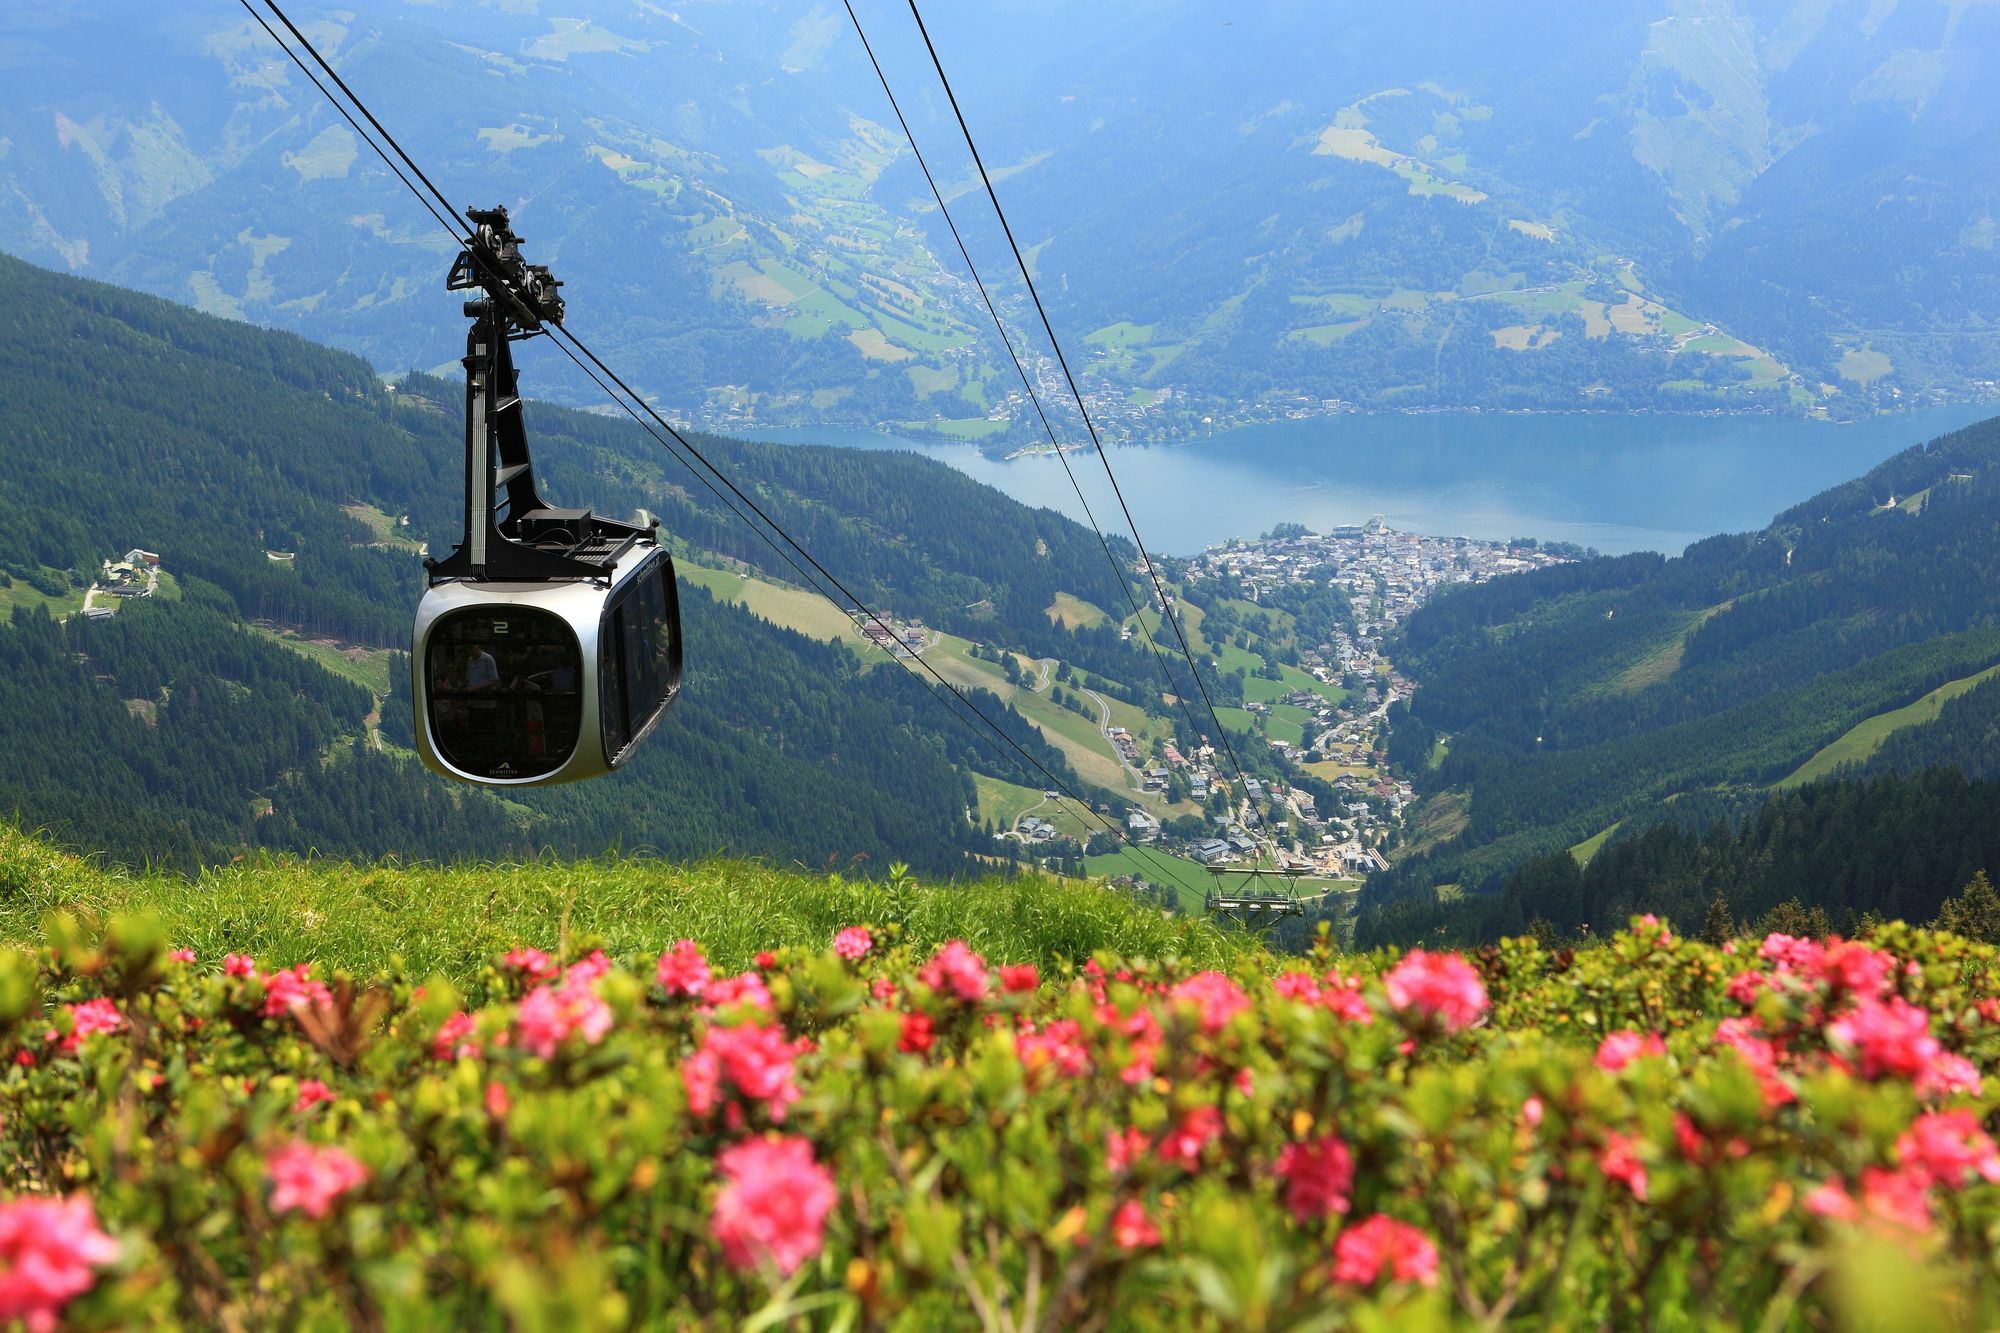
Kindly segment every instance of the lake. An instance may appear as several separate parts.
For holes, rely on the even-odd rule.
[[[1691,542],[1718,532],[1757,530],[1788,506],[1867,471],[1894,453],[1996,413],[1991,404],[1926,409],[1849,424],[1770,416],[1390,414],[1344,415],[1239,428],[1195,441],[1147,446],[1113,446],[1111,462],[1149,548],[1184,556],[1232,537],[1251,537],[1287,520],[1321,531],[1381,515],[1398,530],[1498,539],[1525,536],[1571,542],[1613,554],[1645,549],[1677,553]],[[913,441],[866,430],[802,428],[757,432],[762,439],[912,450],[940,460],[1020,501],[1083,519],[1083,510],[1057,458],[996,460],[970,446]],[[1099,523],[1109,532],[1124,526],[1097,457],[1081,452],[1068,460]]]

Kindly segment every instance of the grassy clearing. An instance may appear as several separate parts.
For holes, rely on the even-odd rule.
[[[963,688],[984,688],[1012,706],[1058,748],[1085,782],[1112,792],[1131,794],[1124,769],[1098,731],[1096,723],[1053,703],[1047,696],[1008,683],[998,665],[968,656],[969,641],[945,634],[939,646],[926,655],[926,660],[948,681]]]
[[[1209,870],[1195,862],[1150,848],[1137,849],[1127,846],[1114,853],[1085,857],[1086,875],[1111,877],[1131,875],[1175,889],[1183,912],[1197,917],[1205,911],[1204,893],[1211,882]],[[1176,876],[1186,884],[1177,884],[1171,876]]]
[[[800,588],[784,585],[729,571],[682,564],[679,571],[686,582],[705,588],[719,600],[737,604],[770,622],[824,641],[838,641],[856,650],[866,661],[883,656],[855,627],[851,620],[819,594]]]
[[[210,872],[197,879],[104,871],[4,825],[0,828],[0,940],[37,944],[44,912],[153,912],[163,919],[176,946],[192,947],[206,964],[233,950],[278,963],[313,961],[366,973],[398,966],[417,978],[438,973],[468,985],[495,956],[522,943],[576,954],[598,944],[616,956],[645,959],[678,938],[697,938],[720,967],[744,969],[760,949],[794,946],[822,949],[842,925],[902,921],[906,935],[927,945],[960,936],[997,961],[1080,961],[1099,948],[1152,957],[1182,956],[1219,964],[1248,947],[1201,921],[1166,917],[1110,890],[1041,876],[986,880],[962,887],[913,887],[898,905],[884,886],[719,859],[681,866],[641,859],[422,867],[274,859]]]
[[[1836,370],[1842,378],[1864,386],[1891,373],[1894,367],[1888,356],[1871,348],[1859,348],[1846,351],[1836,365]]]
[[[1342,340],[1366,324],[1367,320],[1356,320],[1312,326],[1293,330],[1284,336],[1302,340],[1317,346],[1329,346]]]
[[[1634,663],[1603,687],[1613,694],[1635,694],[1668,678],[1678,670],[1682,663],[1688,638],[1712,617],[1730,606],[1730,601],[1691,614],[1685,623],[1670,634],[1666,641]]]
[[[1109,621],[1107,613],[1093,604],[1066,592],[1058,592],[1046,613],[1051,621],[1066,629],[1074,629],[1080,627],[1096,627]]]
[[[332,642],[307,640],[289,630],[277,630],[251,625],[251,633],[278,643],[321,666],[333,674],[360,686],[376,696],[386,695],[391,689],[388,650],[358,647],[342,647]]]
[[[73,589],[55,597],[47,596],[23,580],[15,578],[10,586],[0,587],[0,617],[11,615],[12,609],[18,606],[32,612],[37,608],[45,609],[52,617],[61,618],[80,612],[86,593],[81,589]],[[105,599],[108,604],[114,599]]]
[[[1592,837],[1569,848],[1570,855],[1575,859],[1579,866],[1587,865],[1616,832],[1622,821],[1600,831]]]
[[[1027,787],[983,774],[974,773],[972,777],[977,793],[979,818],[992,821],[997,831],[1006,831],[1022,814],[1045,802],[1042,789]]]
[[[1085,337],[1086,344],[1104,347],[1130,347],[1148,345],[1153,339],[1155,325],[1150,324],[1142,325],[1122,321],[1096,330]]]
[[[1936,721],[1945,702],[1965,693],[2000,674],[2000,664],[1973,675],[1948,682],[1906,706],[1867,718],[1812,756],[1794,772],[1775,785],[1780,789],[1790,788],[1828,776],[1843,765],[1860,763],[1869,759],[1895,731]]]
[[[1461,790],[1445,790],[1422,800],[1413,812],[1410,837],[1399,856],[1405,858],[1422,855],[1458,836],[1469,823],[1471,797],[1469,792]]]

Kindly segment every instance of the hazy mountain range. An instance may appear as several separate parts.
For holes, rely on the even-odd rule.
[[[1201,422],[1351,403],[1380,407],[1790,407],[1843,414],[1933,395],[1980,395],[2000,376],[1999,100],[1981,76],[2000,60],[2000,11],[1932,0],[1361,6],[1006,1],[925,15],[1067,348],[1115,432],[1173,432]],[[1026,420],[1014,377],[839,5],[627,0],[365,0],[293,13],[455,201],[510,204],[531,250],[568,281],[574,322],[665,403],[710,423],[890,423],[980,439]],[[387,370],[448,365],[457,356],[457,304],[439,291],[451,244],[237,5],[68,0],[0,13],[0,245],[25,257],[337,343]],[[1021,332],[1021,291],[906,8],[875,0],[858,6],[980,264]]]

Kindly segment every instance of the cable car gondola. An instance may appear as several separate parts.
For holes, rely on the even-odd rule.
[[[510,344],[544,333],[544,323],[561,324],[564,305],[547,267],[524,263],[505,208],[467,210],[476,230],[447,277],[448,290],[482,290],[463,307],[472,324],[467,343],[465,539],[449,558],[425,561],[429,584],[416,612],[412,638],[412,693],[418,750],[427,768],[457,780],[489,786],[549,785],[603,775],[623,763],[671,705],[681,686],[682,650],[675,565],[658,540],[657,519],[642,527],[546,504],[537,492]]]

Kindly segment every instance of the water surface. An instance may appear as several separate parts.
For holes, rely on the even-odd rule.
[[[1713,533],[1759,529],[1782,509],[1862,473],[1903,449],[1996,413],[1993,405],[1958,405],[1845,424],[1772,416],[1390,414],[1338,416],[1239,428],[1192,442],[1112,448],[1111,465],[1149,547],[1184,556],[1233,536],[1250,537],[1290,520],[1320,531],[1381,515],[1396,529],[1494,539],[1530,536],[1620,553],[1644,549],[1673,553]],[[942,461],[1026,504],[1046,506],[1082,521],[1084,508],[1057,458],[1043,456],[1001,462],[969,446],[915,441],[858,429],[801,428],[758,433],[764,439],[912,450]],[[1092,512],[1107,532],[1124,526],[1098,458],[1081,452],[1067,458]]]

